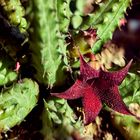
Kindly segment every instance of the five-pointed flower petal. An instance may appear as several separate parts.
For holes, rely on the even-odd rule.
[[[94,78],[98,78],[100,73],[99,74],[100,70],[96,70],[94,69],[84,61],[83,57],[80,53],[80,78],[82,78],[83,82]]]
[[[67,90],[65,92],[59,93],[52,93],[50,94],[60,98],[69,99],[76,99],[82,97],[82,101],[84,109],[85,115],[85,122],[83,123],[87,124],[93,121],[100,111],[102,106],[100,99],[93,91],[93,89],[91,85],[87,83],[84,83],[80,80],[76,80],[75,84]]]
[[[51,93],[51,95],[61,98],[68,99],[73,99],[82,98],[83,108],[84,108],[85,118],[84,123],[87,124],[88,124],[94,120],[99,113],[102,107],[102,103],[104,103],[109,107],[114,110],[123,114],[129,115],[133,115],[128,109],[124,102],[123,101],[119,92],[118,85],[120,85],[123,80],[127,74],[130,66],[131,66],[132,60],[127,64],[127,66],[120,70],[115,72],[108,72],[101,70],[96,70],[89,66],[88,63],[85,62],[82,55],[80,55],[80,75],[79,77],[74,84],[74,85],[64,92],[60,93]]]

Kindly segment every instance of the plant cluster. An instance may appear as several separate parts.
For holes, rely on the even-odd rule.
[[[110,108],[115,110],[113,120],[115,126],[119,126],[122,120],[122,116],[117,114],[116,112],[128,115],[129,120],[126,124],[132,123],[135,121],[139,122],[139,115],[128,109],[130,103],[139,103],[139,78],[138,73],[128,72],[132,64],[132,60],[125,66],[124,50],[111,42],[113,33],[117,26],[121,27],[124,23],[125,15],[127,8],[131,8],[132,3],[131,0],[45,0],[0,0],[0,84],[1,88],[0,105],[0,132],[6,132],[22,122],[23,122],[27,115],[30,116],[31,111],[43,102],[43,110],[40,115],[42,122],[42,128],[40,131],[44,137],[45,140],[55,140],[59,138],[63,140],[71,138],[79,140],[80,139],[88,139],[84,133],[85,125],[93,123],[102,108],[103,107],[111,112]],[[83,107],[79,105],[73,109],[74,103],[69,104],[66,99],[76,99],[78,98],[82,98]],[[126,66],[120,70],[117,69],[114,73],[110,70],[114,68],[114,64],[120,67]],[[132,126],[127,125],[124,127],[131,129]],[[72,85],[72,81],[74,79],[75,83]],[[67,89],[69,85],[71,88]],[[62,94],[58,92],[63,91]]]

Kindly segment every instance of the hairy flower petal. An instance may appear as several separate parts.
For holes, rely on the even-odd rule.
[[[91,123],[96,117],[99,113],[102,107],[102,104],[99,97],[95,94],[93,92],[92,88],[90,88],[86,90],[88,91],[86,92],[85,92],[83,100],[82,99],[85,114],[85,118],[84,123],[85,125]]]
[[[112,109],[123,114],[135,116],[129,110],[123,101],[120,94],[118,89],[118,85],[121,84],[121,83],[127,74],[129,69],[132,62],[132,59],[127,65],[127,66],[120,70],[115,72],[106,72],[102,70],[96,70],[89,66],[85,61],[82,55],[80,53],[80,78],[76,80],[75,84],[70,88],[64,92],[63,92],[59,94],[52,93],[51,95],[66,99],[76,99],[82,97],[82,101],[84,110],[85,118],[84,123],[87,124],[91,123],[96,117],[99,113],[102,107],[102,103],[104,103]],[[139,118],[136,116],[136,118],[140,120],[140,118]]]
[[[100,74],[100,78],[106,80],[108,84],[113,85],[120,85],[121,83],[124,79],[127,74],[132,62],[132,59],[124,68],[118,71],[112,72],[108,72],[101,70]]]
[[[132,115],[132,114],[128,109],[124,102],[123,101],[119,92],[118,86],[114,86],[110,88],[106,91],[107,92],[102,93],[102,97],[101,100],[108,106],[112,109],[120,113],[128,115]]]
[[[86,63],[82,55],[80,53],[80,76],[82,77],[83,81],[86,81],[90,79],[97,78],[99,77],[99,70],[96,70],[91,67],[91,66]]]
[[[82,81],[78,80],[76,80],[76,81],[73,86],[72,86],[67,90],[63,92],[59,93],[51,93],[51,95],[61,98],[68,99],[75,99],[79,98],[83,96],[83,85]]]

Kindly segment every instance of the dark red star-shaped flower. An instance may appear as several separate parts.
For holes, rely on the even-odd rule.
[[[84,108],[85,118],[84,123],[87,124],[91,123],[96,117],[99,113],[102,107],[102,103],[104,103],[109,107],[114,110],[123,114],[129,115],[133,115],[128,109],[123,101],[119,92],[118,85],[120,85],[123,80],[127,74],[130,66],[132,62],[132,59],[127,65],[127,66],[122,69],[118,71],[112,72],[108,72],[101,70],[96,70],[89,66],[88,63],[87,64],[81,55],[80,56],[80,75],[79,77],[74,84],[74,85],[67,90],[61,93],[51,93],[51,95],[61,98],[67,99],[71,100],[72,99],[82,98],[83,108]]]

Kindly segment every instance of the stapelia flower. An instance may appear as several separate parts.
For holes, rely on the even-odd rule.
[[[61,93],[51,93],[51,95],[61,98],[67,99],[71,100],[72,99],[82,98],[82,101],[84,110],[85,118],[84,123],[87,124],[91,123],[96,117],[99,113],[102,107],[102,103],[104,103],[109,107],[114,110],[120,113],[128,115],[133,115],[128,109],[124,102],[123,101],[119,92],[118,85],[120,85],[123,80],[127,74],[130,66],[132,62],[132,59],[127,65],[127,66],[122,69],[118,71],[112,72],[108,72],[101,70],[96,70],[91,67],[86,63],[81,55],[80,56],[80,75],[79,77],[74,84],[74,85],[67,90]]]

